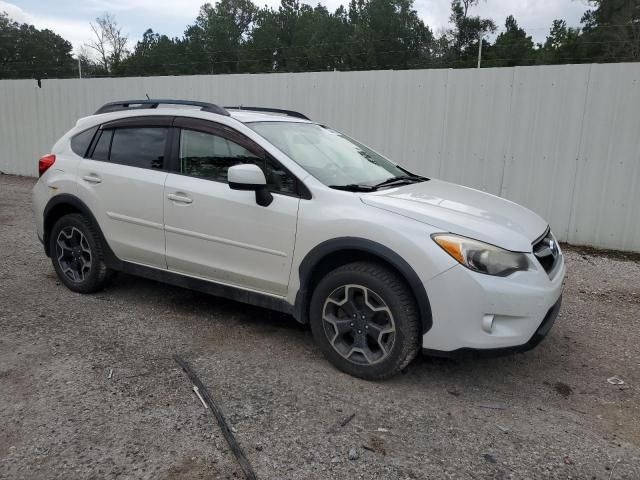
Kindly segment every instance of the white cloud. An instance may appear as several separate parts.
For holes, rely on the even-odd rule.
[[[544,41],[554,19],[565,19],[570,26],[578,26],[582,16],[588,7],[585,0],[520,0],[516,1],[508,0],[481,0],[478,6],[474,10],[475,14],[494,19],[500,31],[504,29],[504,23],[507,15],[513,15],[521,27],[538,42]]]
[[[84,3],[85,8],[94,12],[94,16],[106,12],[110,12],[114,14],[120,19],[132,14],[146,13],[154,17],[162,16],[179,21],[186,19],[190,23],[197,15],[200,7],[208,1],[206,0],[102,0],[89,0]],[[214,0],[209,3],[215,3]]]
[[[89,25],[89,21],[79,20],[74,20],[27,13],[19,7],[13,4],[0,0],[0,11],[6,12],[10,18],[19,23],[28,23],[33,25],[40,29],[48,29],[58,34],[71,43],[74,48],[74,52],[77,52],[82,45],[91,38],[92,33]]]
[[[588,7],[586,0],[480,0],[477,6],[472,7],[470,14],[493,19],[498,27],[498,31],[503,30],[505,20],[508,15],[513,15],[521,27],[538,42],[544,41],[554,19],[565,19],[569,25],[577,26],[583,14]],[[415,7],[425,22],[435,32],[448,26],[450,11],[450,0],[415,0]]]
[[[4,1],[0,1],[0,12],[7,13],[10,18],[20,23],[25,23],[30,21],[30,16],[19,7],[13,4]]]

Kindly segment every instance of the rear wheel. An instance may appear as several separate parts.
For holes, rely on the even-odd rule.
[[[104,261],[104,248],[100,239],[89,221],[80,214],[69,214],[60,218],[53,226],[50,236],[50,249],[52,262],[57,275],[68,288],[79,293],[91,293],[103,289],[108,283],[113,273],[106,265]]]
[[[409,364],[415,357],[419,349],[419,318],[413,296],[403,280],[397,273],[381,265],[371,262],[357,262],[340,267],[326,275],[318,284],[313,294],[310,306],[310,318],[313,335],[326,357],[339,369],[354,376],[371,380],[382,379],[395,375]]]

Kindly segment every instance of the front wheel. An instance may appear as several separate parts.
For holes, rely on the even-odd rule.
[[[409,364],[417,355],[419,348],[420,322],[414,298],[403,279],[395,271],[376,263],[363,261],[342,266],[326,275],[319,283],[313,293],[310,308],[310,321],[313,335],[324,354],[338,369],[357,377],[370,380],[379,380],[395,375]]]

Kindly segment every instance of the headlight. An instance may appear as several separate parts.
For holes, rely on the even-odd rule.
[[[510,251],[482,242],[453,234],[443,233],[431,235],[432,239],[444,250],[461,264],[474,271],[490,275],[507,276],[517,271],[523,271],[529,269],[529,261],[527,257],[524,253]]]

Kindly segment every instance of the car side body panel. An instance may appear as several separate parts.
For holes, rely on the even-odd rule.
[[[163,225],[163,202],[164,184],[167,177],[167,172],[139,168],[90,159],[83,159],[78,166],[77,195],[88,207],[93,212],[100,227],[105,234],[114,253],[122,260],[157,267],[166,268],[165,253],[165,243]]]
[[[286,296],[295,243],[299,198],[275,193],[273,203],[267,207],[257,206],[254,191],[231,190],[229,184],[175,174],[169,174],[166,184],[164,199],[164,215],[166,242],[166,259],[169,270],[268,293]]]

